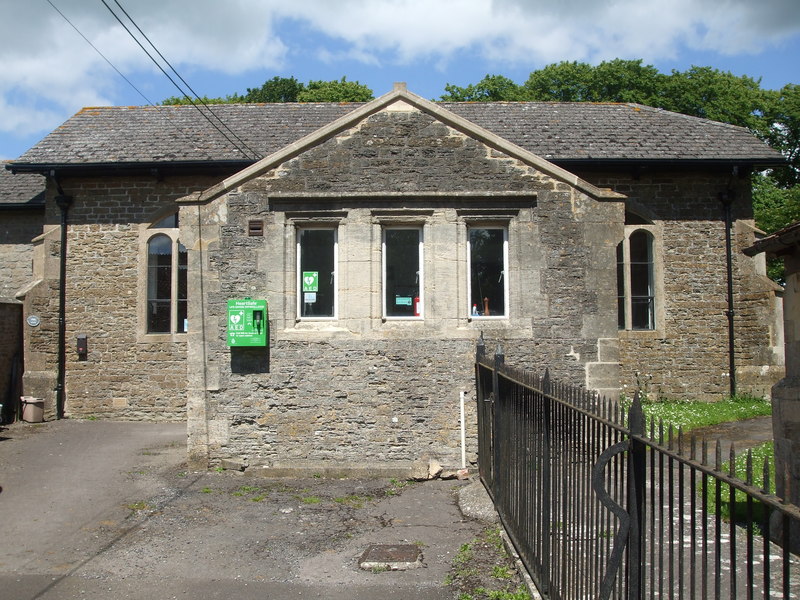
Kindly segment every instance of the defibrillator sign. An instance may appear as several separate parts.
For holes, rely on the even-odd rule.
[[[319,271],[304,271],[302,274],[302,292],[318,292],[319,282]]]
[[[266,300],[255,300],[247,298],[243,299],[227,300],[227,345],[239,347],[268,346],[268,309]]]

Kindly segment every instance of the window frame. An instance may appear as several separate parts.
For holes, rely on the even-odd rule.
[[[424,290],[425,286],[424,269],[424,227],[417,225],[383,225],[381,229],[381,289],[382,319],[387,320],[425,320],[425,295]],[[386,240],[387,232],[395,230],[417,231],[417,256],[418,263],[417,278],[418,296],[412,297],[412,303],[415,297],[419,298],[418,306],[419,315],[389,315],[387,303],[387,251]]]
[[[143,229],[140,235],[141,254],[140,267],[140,331],[149,341],[158,335],[167,338],[174,336],[184,336],[189,332],[188,319],[188,251],[179,239],[178,216],[177,211],[161,217]],[[150,303],[151,299],[150,264],[150,242],[162,235],[169,239],[171,253],[170,270],[169,325],[168,331],[150,331]],[[179,328],[181,305],[185,314],[183,327]],[[186,295],[185,299],[179,297],[182,288]],[[181,254],[185,259],[185,263],[181,265]]]
[[[466,229],[466,259],[467,275],[466,279],[467,291],[466,296],[467,300],[466,311],[469,320],[506,320],[510,318],[510,305],[509,260],[509,223],[469,223]],[[503,231],[502,253],[503,267],[502,271],[503,277],[503,315],[489,315],[473,314],[473,305],[483,306],[483,300],[479,298],[477,303],[472,298],[473,281],[472,264],[472,253],[471,230],[499,230]]]
[[[617,326],[619,331],[634,332],[651,332],[659,329],[659,309],[662,295],[659,274],[658,257],[660,257],[658,228],[651,224],[633,224],[625,226],[623,240],[617,245]],[[636,298],[652,298],[649,314],[649,327],[633,327],[633,311],[632,270],[630,240],[638,231],[645,233],[649,242],[649,263],[635,263],[639,264],[649,264],[648,276],[650,292],[649,296],[636,296]],[[620,324],[620,301],[622,301],[624,323]],[[619,289],[620,264],[622,268],[622,279],[623,291]],[[622,263],[619,262],[619,247],[622,247]]]
[[[296,277],[295,281],[296,303],[296,321],[334,321],[339,319],[339,268],[338,239],[339,229],[338,224],[327,223],[318,225],[303,223],[305,224],[296,224],[295,235],[295,257],[296,261],[295,268]],[[333,246],[332,250],[333,258],[333,299],[332,316],[303,316],[302,311],[303,298],[302,283],[302,232],[311,230],[325,230],[333,232]]]

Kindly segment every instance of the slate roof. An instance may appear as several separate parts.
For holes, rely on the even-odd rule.
[[[763,252],[779,256],[785,254],[789,251],[796,251],[800,245],[800,222],[795,222],[757,241],[750,247],[743,250],[746,255],[753,256]]]
[[[3,168],[0,168],[0,207],[13,208],[37,208],[44,207],[45,201],[45,177],[35,174],[21,174],[15,175]],[[6,163],[10,161],[2,161]]]
[[[555,162],[592,160],[615,161],[716,161],[771,165],[784,162],[780,155],[743,128],[634,104],[596,103],[505,103],[436,103],[442,107],[541,157]],[[16,160],[14,165],[85,165],[115,163],[157,163],[247,160],[192,106],[158,106],[154,107],[104,107],[83,109]],[[363,105],[359,103],[283,103],[269,104],[212,105],[213,111],[248,146],[263,158]]]

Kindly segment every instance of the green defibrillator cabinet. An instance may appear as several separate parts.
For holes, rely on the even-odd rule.
[[[268,347],[268,308],[266,300],[256,300],[248,298],[228,300],[227,307],[227,346],[232,347]]]

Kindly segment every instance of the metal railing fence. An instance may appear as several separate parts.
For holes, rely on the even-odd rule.
[[[788,543],[800,532],[800,510],[768,493],[768,467],[764,465],[765,490],[754,487],[752,460],[743,479],[737,477],[733,466],[723,473],[722,452],[718,441],[712,452],[706,441],[688,440],[652,420],[647,430],[638,397],[628,411],[586,390],[504,365],[501,351],[489,359],[479,346],[476,361],[480,476],[493,499],[504,526],[540,593],[547,598],[669,598],[682,599],[709,598],[788,598],[800,595],[800,566]],[[729,455],[733,465],[734,447]]]

